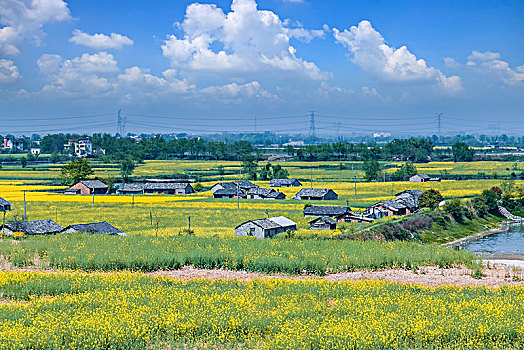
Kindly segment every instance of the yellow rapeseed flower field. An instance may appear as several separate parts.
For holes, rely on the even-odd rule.
[[[482,287],[446,287],[432,288],[409,284],[398,284],[381,281],[335,282],[320,280],[257,279],[251,281],[198,279],[185,281],[127,273],[110,274],[58,273],[0,273],[0,288],[4,301],[0,306],[0,349],[108,349],[227,348],[262,349],[519,349],[524,342],[524,287],[504,287],[491,289]]]

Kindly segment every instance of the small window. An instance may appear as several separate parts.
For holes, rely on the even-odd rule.
[[[255,228],[250,228],[249,231],[249,236],[254,236],[255,234]]]

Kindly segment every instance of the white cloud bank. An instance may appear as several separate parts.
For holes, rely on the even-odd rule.
[[[233,78],[244,78],[254,73],[288,73],[309,79],[324,80],[330,75],[321,71],[315,64],[304,60],[296,55],[296,49],[290,45],[290,38],[301,38],[307,41],[321,34],[317,31],[308,31],[302,28],[288,28],[273,11],[257,10],[257,4],[255,0],[233,0],[230,12],[226,14],[214,4],[192,4],[187,7],[184,21],[178,25],[184,34],[179,37],[173,35],[169,35],[162,46],[163,53],[170,61],[172,66],[189,72],[224,73]]]
[[[122,49],[124,45],[133,45],[133,41],[126,36],[120,34],[112,33],[109,36],[104,34],[96,34],[90,35],[81,31],[82,30],[75,29],[73,32],[73,37],[70,38],[69,41],[78,45],[81,45],[96,49],[104,50],[111,49]]]
[[[240,103],[246,100],[276,100],[276,97],[262,88],[259,82],[255,81],[245,84],[214,85],[200,90],[185,80],[178,78],[177,70],[171,69],[165,70],[160,77],[152,74],[149,69],[133,66],[122,71],[113,55],[106,52],[91,54],[86,53],[79,57],[71,59],[65,59],[58,55],[43,54],[37,62],[40,71],[47,83],[40,93],[53,98],[70,97],[81,99],[106,98],[114,98],[126,102],[146,103],[163,99],[170,99],[177,96],[197,99],[213,97],[227,103]]]
[[[18,68],[14,63],[13,61],[4,59],[0,59],[0,84],[5,84],[12,83],[20,79],[22,77],[19,73]]]
[[[519,66],[514,69],[511,68],[508,63],[500,59],[501,55],[498,53],[487,51],[483,53],[478,51],[473,51],[471,55],[468,58],[466,66],[474,68],[479,72],[492,75],[497,77],[509,86],[521,86],[524,82],[524,65]]]
[[[61,0],[0,0],[0,35],[0,55],[13,56],[20,54],[20,46],[26,40],[32,41],[34,44],[39,45],[45,33],[43,32],[42,27],[45,23],[64,21],[70,19],[70,13],[66,3]]]
[[[440,88],[447,93],[459,93],[462,89],[462,85],[460,77],[456,76],[446,77],[442,72],[435,68],[429,67],[423,59],[419,59],[408,50],[405,45],[397,49],[385,44],[385,40],[381,34],[373,28],[369,21],[364,20],[360,22],[358,26],[352,26],[349,31],[346,29],[342,32],[337,29],[333,29],[335,38],[337,42],[345,46],[353,55],[353,62],[360,66],[363,70],[379,81],[397,83],[418,83],[431,84]]]

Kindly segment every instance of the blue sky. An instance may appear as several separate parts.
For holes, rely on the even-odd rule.
[[[114,132],[118,108],[128,119],[127,130],[133,132],[165,132],[252,131],[256,131],[308,132],[307,113],[316,110],[319,133],[366,133],[389,131],[398,134],[431,134],[436,132],[436,112],[442,112],[442,133],[493,133],[524,134],[524,1],[316,1],[310,0],[160,1],[121,1],[3,0],[0,4],[0,134],[63,131]],[[77,116],[65,124],[66,116]]]

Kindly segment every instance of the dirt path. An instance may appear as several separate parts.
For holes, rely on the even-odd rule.
[[[153,275],[168,276],[177,279],[186,280],[196,278],[219,279],[232,279],[249,280],[259,278],[266,278],[270,279],[277,278],[300,279],[325,279],[331,281],[353,281],[371,279],[376,279],[385,280],[393,282],[412,283],[430,286],[452,285],[461,286],[492,286],[515,285],[524,285],[524,271],[507,266],[503,263],[495,262],[489,262],[489,268],[485,265],[482,278],[478,279],[471,276],[472,271],[465,267],[458,267],[447,269],[443,269],[433,266],[421,267],[416,271],[395,269],[391,269],[376,271],[366,271],[344,272],[331,274],[324,276],[293,276],[273,274],[271,275],[241,271],[215,270],[198,269],[191,267],[185,267],[179,270],[171,271],[157,271],[149,274]]]
[[[199,269],[188,266],[178,270],[164,270],[147,273],[146,275],[171,277],[175,279],[186,280],[198,278],[215,279],[236,279],[240,280],[267,279],[323,279],[331,281],[385,280],[393,282],[418,284],[426,286],[440,286],[444,285],[467,286],[486,286],[495,287],[507,285],[524,285],[524,260],[506,260],[501,259],[497,260],[483,260],[482,278],[476,278],[472,276],[473,271],[463,266],[444,269],[434,266],[424,266],[415,271],[398,269],[390,269],[375,271],[362,270],[351,272],[344,272],[329,274],[325,276],[304,275],[296,276],[281,274],[267,274],[252,272],[217,269]],[[74,271],[50,269],[41,269],[34,267],[29,267],[21,269],[2,267],[0,271],[57,273],[64,272],[74,273],[79,271]],[[108,274],[114,272],[92,272]]]

